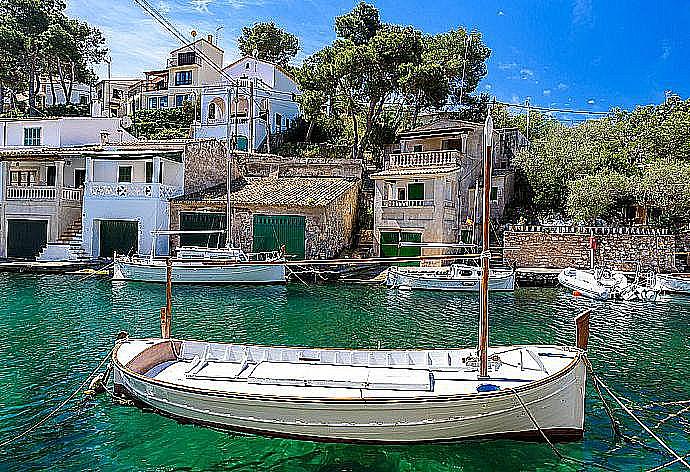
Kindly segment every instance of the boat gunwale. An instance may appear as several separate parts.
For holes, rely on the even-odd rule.
[[[584,350],[570,346],[544,345],[531,345],[497,346],[514,348],[529,347],[546,347],[564,350],[569,349],[576,354],[571,361],[558,371],[543,378],[525,383],[518,386],[492,392],[481,392],[450,395],[403,397],[393,398],[363,398],[359,397],[343,398],[309,397],[302,397],[248,393],[226,392],[218,390],[211,390],[167,382],[135,372],[118,361],[117,354],[120,348],[128,338],[118,342],[112,353],[112,362],[116,368],[125,374],[145,383],[153,385],[158,385],[175,390],[215,397],[273,401],[293,401],[313,403],[344,404],[356,404],[360,403],[379,404],[447,402],[467,399],[486,398],[498,398],[541,386],[543,384],[552,382],[570,373],[587,356]],[[295,346],[273,346],[238,344],[242,346],[260,348],[279,348],[325,350],[341,350],[358,351],[353,349],[327,348],[314,348]],[[133,338],[138,341],[185,342],[211,343],[208,341],[198,341],[177,339],[145,338]],[[386,352],[407,352],[411,349],[380,350]],[[450,350],[438,348],[422,351]],[[231,345],[230,343],[216,343],[220,344]],[[147,348],[136,355],[143,353]],[[366,350],[370,352],[378,350]],[[485,381],[491,381],[490,377]]]

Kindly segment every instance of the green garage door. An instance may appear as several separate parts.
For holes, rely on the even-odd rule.
[[[34,259],[47,244],[47,220],[9,219],[7,227],[7,257],[14,258],[19,258]]]
[[[138,222],[134,221],[112,220],[100,220],[100,257],[112,257],[115,252],[119,254],[137,254],[138,250]]]
[[[421,246],[415,246],[403,247],[399,246],[399,242],[408,242],[421,243],[421,233],[399,232],[380,232],[380,253],[381,257],[416,257],[421,256]],[[418,266],[419,262],[400,263],[399,265],[414,265]]]
[[[279,250],[282,245],[285,245],[288,257],[300,259],[304,259],[305,255],[305,216],[279,215],[254,215],[253,220],[253,251],[258,252]]]
[[[198,212],[180,212],[180,230],[185,231],[214,230],[226,230],[226,215],[222,213]],[[210,247],[212,248],[224,247],[226,243],[226,233],[213,233],[211,234],[180,234],[180,246],[187,246]]]

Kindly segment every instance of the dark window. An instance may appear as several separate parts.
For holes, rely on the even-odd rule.
[[[175,73],[175,84],[176,86],[185,85],[191,85],[192,83],[192,71],[180,71]]]
[[[24,128],[24,146],[41,146],[41,128]]]
[[[81,105],[85,105],[88,104],[89,100],[89,97],[86,95],[80,95],[79,98],[79,102]]]
[[[160,161],[159,164],[159,177],[157,183],[162,183],[163,175],[163,161]]]
[[[409,183],[408,186],[408,200],[424,200],[424,183]]]
[[[490,200],[493,201],[497,201],[498,199],[498,187],[491,187],[490,194]]]
[[[55,186],[56,182],[56,167],[54,166],[49,166],[47,167],[46,180],[46,185],[49,186]]]
[[[153,181],[153,162],[149,161],[145,163],[146,167],[145,173],[146,171],[145,182],[148,183],[152,183]]]
[[[423,145],[421,144],[415,144],[413,147],[413,152],[422,152],[423,150]]]
[[[85,181],[86,173],[85,169],[75,169],[74,174],[75,188],[80,188],[84,186]]]
[[[280,114],[276,114],[275,117],[275,125],[277,130],[280,131],[282,128],[282,115]]]
[[[213,120],[216,118],[216,107],[215,103],[211,103],[209,104],[208,113],[208,119]]]
[[[167,108],[168,106],[168,96],[164,96],[159,98],[159,108]]]
[[[397,199],[400,200],[405,200],[406,198],[406,193],[405,188],[398,188],[397,191]]]
[[[132,181],[132,167],[130,166],[119,166],[118,169],[118,182],[123,183],[131,183]]]
[[[113,99],[120,99],[122,96],[122,91],[118,89],[113,89],[112,95]]]
[[[445,150],[462,150],[462,139],[446,139],[448,140],[443,140],[442,145],[442,149]]]
[[[178,107],[182,107],[184,102],[187,101],[191,101],[191,95],[176,95],[175,98],[175,106]]]
[[[178,53],[178,64],[176,65],[180,66],[191,65],[195,63],[195,52],[186,52],[182,53]]]

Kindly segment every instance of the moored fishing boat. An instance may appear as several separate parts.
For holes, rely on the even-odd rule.
[[[170,335],[171,317],[172,263],[167,264],[166,307],[161,310],[161,339],[119,339],[112,354],[115,389],[168,416],[205,425],[274,436],[324,441],[378,443],[412,443],[446,441],[482,437],[550,438],[554,440],[578,439],[583,435],[586,371],[586,349],[589,330],[589,311],[577,317],[577,347],[536,345],[489,347],[488,324],[489,260],[489,195],[491,171],[493,125],[489,113],[485,129],[486,154],[484,163],[483,240],[478,348],[419,350],[365,350],[277,347],[215,343],[172,339]]]
[[[482,272],[480,267],[458,264],[454,264],[444,267],[390,267],[386,279],[386,286],[394,288],[405,288],[421,290],[460,291],[480,291]],[[513,291],[515,287],[515,271],[511,269],[490,269],[489,276],[489,291]]]
[[[285,259],[281,253],[275,252],[248,254],[237,248],[180,247],[177,251],[177,257],[172,260],[172,281],[176,283],[211,283],[234,284],[268,284],[285,283],[286,279]],[[156,257],[153,248],[150,256],[115,256],[113,267],[113,280],[151,282],[166,282],[166,259]],[[154,234],[180,234],[191,233],[191,231],[159,231]],[[194,231],[194,233],[208,233],[220,231]]]
[[[558,279],[560,284],[580,295],[597,300],[619,299],[626,301],[656,301],[658,291],[654,288],[637,283],[637,277],[635,282],[629,282],[627,278],[623,273],[614,271],[607,267],[597,267],[591,270],[584,270],[572,268],[566,268],[559,274]]]

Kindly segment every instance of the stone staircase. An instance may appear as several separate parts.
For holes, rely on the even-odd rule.
[[[41,252],[37,258],[38,261],[68,261],[85,262],[91,259],[85,252],[82,247],[82,218],[79,217],[60,235],[56,242],[49,243]]]

